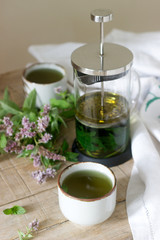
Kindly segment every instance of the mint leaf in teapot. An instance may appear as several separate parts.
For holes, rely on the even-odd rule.
[[[10,208],[3,210],[3,213],[6,215],[21,215],[25,213],[26,213],[26,211],[23,207],[16,205],[14,206],[11,208]]]

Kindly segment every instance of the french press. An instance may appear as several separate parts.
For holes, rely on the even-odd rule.
[[[130,113],[130,87],[131,69],[133,58],[132,52],[128,49],[119,45],[111,43],[104,43],[104,36],[103,23],[108,22],[112,20],[112,12],[109,10],[95,10],[91,12],[91,20],[100,23],[100,44],[87,44],[75,50],[71,56],[71,62],[73,67],[74,77],[74,84],[76,103],[76,112],[75,116],[76,128],[76,138],[73,145],[72,150],[79,153],[79,161],[90,161],[102,163],[110,167],[123,163],[131,158],[130,143],[130,125],[129,121]]]

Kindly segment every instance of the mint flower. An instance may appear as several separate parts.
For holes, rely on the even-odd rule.
[[[28,144],[26,147],[27,150],[33,150],[34,149],[34,145],[32,144]]]
[[[50,140],[52,139],[52,135],[48,133],[45,133],[43,137],[39,140],[39,143],[46,143]]]
[[[39,225],[39,221],[36,219],[34,219],[31,223],[30,222],[28,227],[26,227],[27,232],[18,231],[19,239],[22,240],[28,240],[33,238],[33,233],[34,231],[38,231]]]
[[[39,153],[44,157],[52,160],[55,161],[55,160],[66,161],[66,158],[63,156],[50,151],[42,146],[40,146],[39,149]]]
[[[8,136],[12,136],[13,134],[13,130],[11,126],[8,126],[6,129],[6,135]]]
[[[32,177],[37,180],[37,183],[41,184],[46,181],[47,177],[47,176],[44,170],[43,171],[39,170],[32,172]]]
[[[13,122],[11,121],[9,117],[4,117],[3,120],[4,125],[7,127],[10,127],[8,126],[12,127],[13,126]]]
[[[45,116],[48,115],[51,109],[50,105],[46,104],[45,106],[44,104],[43,112],[41,112],[41,116]]]
[[[39,225],[39,221],[36,219],[35,219],[30,223],[29,224],[29,228],[33,230],[31,231],[35,230],[33,231],[38,231]]]
[[[59,87],[54,88],[54,92],[58,94],[62,92],[62,87],[61,86],[57,86]]]
[[[41,118],[39,116],[37,122],[38,124],[38,131],[40,132],[44,132],[48,126],[49,124],[49,116],[45,116]]]
[[[21,108],[9,98],[9,94],[6,88],[4,98],[0,103],[0,109],[1,116],[4,116],[0,120],[0,152],[14,153],[18,155],[18,157],[28,157],[32,160],[34,168],[41,167],[42,169],[32,173],[33,177],[40,183],[44,182],[48,178],[54,178],[56,171],[61,167],[61,162],[66,160],[71,161],[75,161],[78,156],[73,153],[68,151],[69,145],[65,142],[60,146],[55,146],[57,141],[60,128],[62,123],[66,126],[64,121],[62,117],[64,112],[65,118],[70,118],[71,116],[70,109],[73,109],[73,117],[74,115],[74,96],[66,91],[62,93],[61,87],[59,87],[54,90],[59,94],[60,99],[52,99],[52,100],[50,105],[46,104],[40,111],[36,108],[36,91],[34,90],[27,96]],[[28,231],[28,238],[30,233]],[[5,104],[1,104],[1,103],[5,102]],[[59,164],[58,161],[61,161]],[[5,112],[6,116],[4,114]]]
[[[38,167],[41,166],[41,156],[37,154],[33,154],[33,152],[30,157],[32,160],[33,158],[33,163],[34,167]]]
[[[34,172],[32,172],[32,177],[37,180],[37,183],[41,184],[45,182],[47,179],[47,178],[51,177],[54,178],[56,174],[56,170],[51,168],[47,168],[46,171],[42,170],[43,171],[39,170],[38,170]]]
[[[22,148],[16,144],[18,143],[12,140],[9,140],[7,143],[6,147],[4,149],[5,152],[9,153],[13,153],[20,154],[22,152]]]

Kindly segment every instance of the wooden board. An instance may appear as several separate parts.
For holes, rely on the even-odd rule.
[[[90,240],[96,239],[97,240],[129,240],[133,239],[129,225],[126,210],[126,192],[129,179],[133,163],[132,159],[121,165],[112,168],[117,178],[118,183],[117,202],[116,208],[112,216],[107,220],[101,224],[90,227],[83,227],[72,223],[63,216],[59,209],[57,191],[57,175],[55,179],[51,179],[42,185],[37,184],[35,180],[31,177],[31,174],[35,169],[28,158],[16,158],[16,156],[11,154],[4,155],[0,155],[0,240],[13,240],[18,239],[17,230],[25,231],[25,227],[33,220],[37,218],[40,223],[39,231],[34,238],[36,240],[49,240],[53,239],[58,240],[73,240],[77,239]],[[21,78],[22,70],[15,71],[0,75],[0,99],[2,99],[5,87],[8,87],[11,97],[17,104],[22,105],[24,99],[23,86]],[[8,216],[3,214],[4,209],[14,206],[15,205],[19,205],[25,207],[27,213],[23,215],[19,215]],[[71,146],[75,137],[74,120],[70,120],[68,123],[68,128],[63,130],[63,135],[69,142]]]

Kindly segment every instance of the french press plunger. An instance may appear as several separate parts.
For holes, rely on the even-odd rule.
[[[87,44],[75,50],[70,57],[74,72],[74,85],[76,101],[76,112],[75,116],[76,126],[76,139],[73,145],[73,151],[78,152],[79,154],[79,161],[90,161],[102,163],[110,167],[124,162],[131,158],[130,143],[130,126],[129,122],[130,108],[130,87],[131,69],[133,57],[132,52],[128,49],[119,45],[111,43],[104,43],[103,36],[103,23],[108,22],[112,20],[112,14],[110,10],[95,10],[91,12],[91,20],[100,23],[100,44]]]

